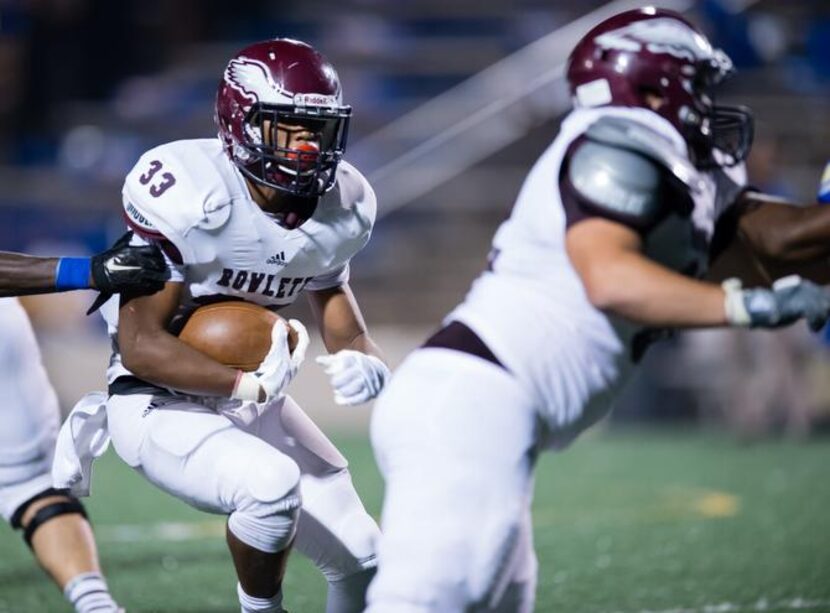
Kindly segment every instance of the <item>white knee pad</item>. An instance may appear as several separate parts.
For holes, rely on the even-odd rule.
[[[269,464],[260,464],[250,468],[243,481],[243,490],[236,508],[230,515],[228,521],[228,528],[240,541],[260,551],[274,553],[284,550],[294,537],[301,504],[299,489],[299,468],[292,461],[285,461],[276,466]]]
[[[295,547],[310,559],[330,583],[341,581],[351,576],[374,569],[377,564],[375,554],[379,531],[376,522],[365,510],[353,486],[349,471],[344,469],[321,478],[305,474],[302,479],[303,505]]]

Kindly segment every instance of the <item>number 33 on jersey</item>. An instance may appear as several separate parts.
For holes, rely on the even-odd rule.
[[[171,280],[185,283],[185,299],[193,306],[214,295],[229,295],[267,306],[280,306],[292,303],[303,289],[326,289],[348,281],[348,260],[368,242],[375,217],[375,196],[366,179],[353,167],[344,161],[338,166],[335,186],[321,197],[312,217],[296,230],[282,227],[252,200],[242,175],[227,157],[217,138],[173,142],[150,150],[139,161],[127,177],[123,190],[124,216],[129,226],[144,239],[161,243],[167,255],[178,268]]]
[[[174,185],[176,181],[174,176],[168,172],[162,173],[160,177],[161,181],[156,184],[150,184],[155,175],[163,168],[163,164],[157,160],[152,160],[148,171],[140,176],[139,181],[142,185],[149,185],[149,193],[154,197],[159,197],[168,189]]]

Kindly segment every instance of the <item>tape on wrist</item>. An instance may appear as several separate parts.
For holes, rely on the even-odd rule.
[[[722,282],[721,286],[725,292],[724,305],[726,320],[731,326],[748,327],[751,323],[751,318],[744,301],[744,291],[740,280],[736,278],[731,278]]]
[[[230,398],[239,400],[259,402],[260,398],[261,387],[258,378],[253,374],[239,370],[237,374],[237,380]]]
[[[63,257],[58,259],[55,275],[55,286],[58,291],[64,291],[78,289],[88,289],[90,286],[89,281],[91,269],[91,260],[87,257]]]

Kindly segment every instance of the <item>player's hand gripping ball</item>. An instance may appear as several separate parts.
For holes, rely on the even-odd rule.
[[[232,301],[206,306],[196,310],[183,328],[179,336],[181,340],[223,364],[240,370],[230,398],[257,403],[269,401],[279,397],[298,371],[309,343],[308,333],[302,323],[294,319],[286,321],[264,307],[240,301]]]

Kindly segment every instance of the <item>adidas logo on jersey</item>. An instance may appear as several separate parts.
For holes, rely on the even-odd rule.
[[[275,254],[270,257],[266,260],[266,264],[281,266],[286,266],[285,256],[283,251]]]

